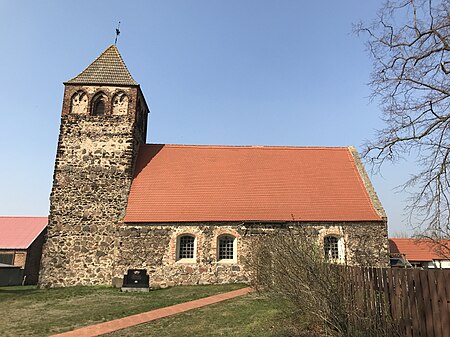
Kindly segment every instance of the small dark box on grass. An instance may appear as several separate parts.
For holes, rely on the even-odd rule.
[[[149,275],[147,275],[147,271],[144,269],[129,269],[124,277],[123,284],[121,290],[124,291],[140,291],[145,292],[149,291]]]

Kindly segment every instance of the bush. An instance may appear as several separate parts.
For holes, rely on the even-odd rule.
[[[344,337],[397,336],[396,327],[388,317],[381,317],[386,310],[377,310],[374,316],[374,310],[364,310],[364,305],[357,305],[356,300],[357,295],[344,267],[331,263],[324,258],[322,247],[318,245],[315,234],[305,229],[292,229],[277,230],[260,241],[255,250],[254,259],[257,289],[264,289],[272,296],[285,299],[288,304],[286,308],[286,314],[291,315],[292,331],[298,331],[293,335],[300,336],[329,336]]]

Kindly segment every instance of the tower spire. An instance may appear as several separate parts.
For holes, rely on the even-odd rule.
[[[92,84],[125,85],[134,86],[138,84],[132,77],[127,68],[115,45],[111,45],[85,69],[80,74],[65,83],[72,84]]]

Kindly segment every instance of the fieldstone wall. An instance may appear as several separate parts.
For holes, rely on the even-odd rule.
[[[98,86],[81,86],[67,85],[65,91],[52,191],[50,198],[50,211],[47,238],[43,250],[39,283],[41,287],[110,283],[114,257],[114,249],[117,224],[124,215],[133,172],[133,168],[139,144],[145,140],[146,120],[142,115],[147,113],[139,88],[122,88]],[[100,116],[90,115],[91,99],[100,92],[105,98],[105,114]],[[126,110],[114,108],[113,100],[119,95],[123,99],[124,94],[127,98]],[[80,108],[78,103],[82,100],[87,108]]]
[[[269,234],[275,234],[290,227],[305,227],[316,235],[319,242],[323,242],[323,238],[327,235],[335,235],[343,238],[345,247],[344,263],[387,267],[389,261],[388,256],[387,225],[385,221],[379,222],[353,223],[311,223],[273,224],[255,223],[251,224],[241,223],[218,223],[192,224],[180,223],[158,224],[124,224],[119,227],[116,257],[113,275],[115,285],[120,284],[121,279],[128,269],[135,268],[143,268],[148,270],[150,277],[151,287],[155,288],[179,285],[248,282],[252,281],[252,255],[257,242]],[[176,260],[176,251],[177,237],[184,234],[194,235],[197,241],[195,263],[186,263]],[[236,237],[237,249],[237,261],[232,263],[228,262],[223,263],[217,260],[217,237],[223,234],[230,234]]]

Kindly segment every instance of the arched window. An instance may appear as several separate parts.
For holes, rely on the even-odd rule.
[[[234,262],[236,259],[236,239],[233,235],[225,234],[227,235],[222,235],[218,237],[217,252],[218,261],[227,262]]]
[[[87,95],[82,91],[78,91],[72,96],[71,101],[70,113],[77,114],[87,114],[88,102]]]
[[[176,257],[177,261],[185,261],[192,262],[195,260],[196,250],[196,243],[195,236],[191,235],[182,235],[177,238],[177,255]]]
[[[94,97],[92,107],[92,115],[96,116],[100,116],[105,114],[105,109],[106,97],[103,93],[99,93]]]
[[[324,251],[325,257],[326,259],[335,260],[341,260],[343,257],[343,247],[342,238],[335,236],[331,235],[324,237]]]

